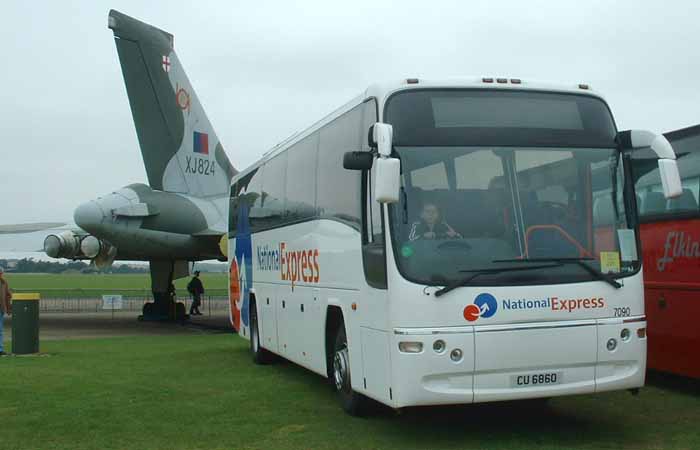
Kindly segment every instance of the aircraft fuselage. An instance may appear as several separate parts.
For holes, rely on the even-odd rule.
[[[116,249],[115,257],[121,260],[152,260],[156,259],[183,260],[223,259],[218,243],[220,239],[225,233],[227,197],[223,196],[212,197],[205,199],[192,197],[185,194],[157,191],[143,184],[132,184],[114,192],[82,204],[74,212],[75,223],[88,234]],[[78,254],[77,259],[88,258],[90,255]]]

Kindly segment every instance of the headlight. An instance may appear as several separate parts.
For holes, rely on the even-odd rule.
[[[421,342],[400,342],[399,345],[399,350],[404,353],[418,353],[422,352],[423,348],[423,343]]]

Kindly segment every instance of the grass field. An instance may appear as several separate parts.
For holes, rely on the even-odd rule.
[[[7,273],[6,278],[14,291],[29,291],[42,293],[42,297],[98,297],[103,294],[146,295],[150,296],[150,274],[17,274]],[[228,281],[227,274],[213,273],[203,273],[201,276],[206,290],[219,295],[226,295]],[[179,293],[184,294],[189,278],[184,278],[174,282]]]
[[[45,357],[13,357],[0,359],[0,449],[23,449],[289,449],[372,448],[383,449],[448,449],[471,448],[498,449],[700,449],[700,392],[674,386],[645,388],[637,398],[625,392],[552,399],[546,406],[520,402],[462,407],[409,409],[400,414],[382,408],[372,417],[360,419],[346,416],[335,403],[335,399],[322,378],[287,362],[266,366],[253,366],[247,353],[247,343],[234,335],[222,334],[44,342],[41,349],[50,355]]]

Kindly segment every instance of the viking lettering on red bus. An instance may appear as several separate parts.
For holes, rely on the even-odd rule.
[[[657,268],[659,272],[663,272],[668,264],[679,258],[700,258],[700,241],[695,241],[690,234],[682,231],[670,231],[667,234],[664,246],[664,255],[657,260]]]
[[[282,242],[280,245],[280,267],[281,279],[284,281],[291,280],[292,290],[298,281],[302,281],[306,283],[319,283],[320,279],[319,249],[293,250],[287,250],[286,243]]]

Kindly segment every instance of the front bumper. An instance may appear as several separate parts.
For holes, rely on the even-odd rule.
[[[439,328],[395,328],[391,338],[392,407],[425,405],[471,403],[579,394],[641,387],[644,383],[646,364],[646,322],[643,316],[639,317],[498,325]],[[557,384],[522,385],[523,377],[544,374],[557,374]],[[399,350],[400,342],[422,342],[422,351],[413,354]],[[434,351],[434,343],[439,340],[444,341],[445,349],[441,352]],[[454,349],[461,350],[461,359],[450,358]]]

